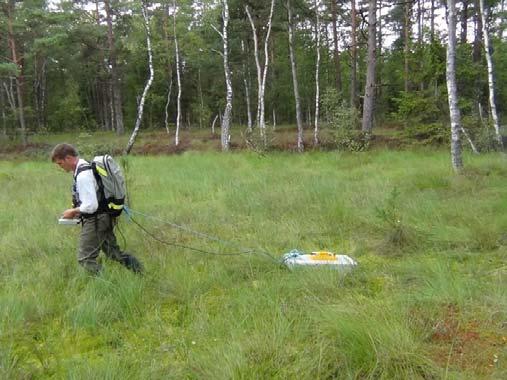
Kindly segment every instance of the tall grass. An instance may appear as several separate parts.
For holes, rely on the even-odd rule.
[[[377,151],[359,154],[326,153],[257,155],[253,154],[188,153],[167,157],[130,157],[127,165],[131,204],[136,220],[160,240],[213,253],[240,254],[235,256],[206,254],[155,241],[125,218],[121,220],[119,241],[143,261],[147,274],[138,277],[113,262],[104,260],[105,272],[96,278],[88,275],[75,263],[78,227],[58,226],[55,219],[69,205],[70,176],[47,162],[0,162],[0,378],[98,378],[335,379],[500,378],[507,372],[504,323],[507,317],[505,253],[507,220],[505,163],[496,154],[467,158],[468,172],[458,177],[450,172],[447,154],[434,151],[402,152]],[[360,265],[352,272],[314,269],[288,270],[275,261],[293,248],[308,251],[325,249],[354,256]],[[206,239],[163,222],[172,222],[220,239]],[[254,253],[241,254],[246,247]]]

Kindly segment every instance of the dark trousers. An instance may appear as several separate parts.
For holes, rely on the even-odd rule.
[[[107,257],[118,262],[136,272],[141,272],[142,268],[138,260],[133,256],[121,251],[113,231],[114,218],[107,214],[99,214],[82,220],[82,227],[79,244],[78,255],[78,261],[84,268],[93,273],[101,272],[102,266],[97,260],[101,249]]]

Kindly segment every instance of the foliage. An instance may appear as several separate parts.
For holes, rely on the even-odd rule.
[[[444,115],[443,110],[441,110],[439,106],[444,99],[435,98],[424,91],[416,91],[412,92],[401,92],[399,97],[393,99],[397,106],[397,110],[394,114],[394,118],[409,123],[433,123],[441,119]]]
[[[335,142],[338,149],[348,151],[362,151],[368,148],[369,142],[363,134],[358,130],[359,120],[356,108],[348,106],[345,102],[339,100],[340,97],[335,88],[327,88],[322,96],[322,108],[324,117],[329,127],[332,129]]]
[[[417,123],[415,124],[410,124],[406,127],[404,131],[407,136],[411,139],[415,139],[419,143],[423,145],[442,145],[449,141],[450,137],[450,129],[448,125],[440,122],[428,124]]]

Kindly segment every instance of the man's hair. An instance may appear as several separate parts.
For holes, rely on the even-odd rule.
[[[68,156],[77,157],[78,153],[75,147],[69,144],[65,143],[63,143],[56,145],[53,149],[51,154],[51,158],[52,162],[54,162],[59,159],[64,159]]]

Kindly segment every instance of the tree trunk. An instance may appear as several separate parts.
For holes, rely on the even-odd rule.
[[[462,5],[463,5],[461,17],[461,44],[466,44],[467,42],[467,36],[468,30],[467,32],[468,14],[468,1],[470,0],[462,0]]]
[[[250,74],[247,63],[243,63],[243,80],[245,91],[245,98],[247,110],[247,129],[250,133],[252,130],[252,115],[251,111],[250,88]],[[242,39],[241,46],[242,52],[246,59],[247,56],[246,53],[244,41]]]
[[[149,18],[147,14],[147,7],[145,2],[143,0],[141,12],[142,12],[146,34],[146,39],[148,55],[148,59],[150,74],[149,78],[146,84],[139,103],[137,113],[137,117],[134,129],[132,134],[129,140],[126,150],[126,154],[129,154],[132,148],[139,130],[141,124],[143,113],[145,100],[149,89],[153,81],[154,77],[153,63],[151,43],[151,34],[150,29]]]
[[[261,137],[265,148],[267,144],[267,139],[265,131],[265,88],[269,62],[269,55],[268,49],[271,30],[274,7],[274,0],[271,1],[270,13],[267,25],[266,24],[267,31],[264,43],[264,50],[265,58],[264,67],[261,68],[259,59],[258,48],[257,31],[252,17],[249,10],[248,5],[245,6],[245,10],[249,19],[252,28],[254,43],[254,52],[257,69],[258,85],[258,96],[257,119],[257,123],[259,127]]]
[[[181,124],[181,91],[182,93],[181,84],[180,63],[180,59],[178,43],[177,35],[176,30],[176,15],[177,13],[176,0],[173,0],[173,30],[174,34],[175,54],[176,64],[177,84],[178,88],[177,99],[177,113],[176,122],[175,141],[175,145],[178,146],[179,144],[179,135]]]
[[[256,65],[257,73],[257,83],[258,89],[257,93],[258,97],[257,102],[256,123],[260,130],[261,138],[263,135],[263,130],[261,124],[260,111],[263,106],[263,102],[261,89],[262,85],[262,70],[260,64],[259,54],[258,49],[258,44],[257,31],[252,17],[249,10],[248,5],[245,5],[245,10],[251,25],[253,35],[254,49],[254,57]]]
[[[456,43],[456,15],[455,0],[447,0],[448,12],[447,22],[448,26],[448,39],[447,54],[446,75],[448,94],[448,99],[450,112],[451,128],[451,159],[453,168],[457,173],[461,172],[463,166],[461,149],[460,134],[461,129],[460,112],[458,106],[458,101],[456,81],[455,63]]]
[[[292,7],[291,0],[287,0],[288,24],[289,51],[293,83],[294,96],[295,100],[296,115],[297,129],[298,130],[297,137],[297,152],[303,152],[304,148],[303,139],[303,125],[301,117],[300,100],[298,85],[297,73],[296,60],[294,49],[294,35],[292,21],[293,23],[292,12]]]
[[[412,25],[411,21],[412,7],[412,3],[409,1],[404,4],[404,90],[407,94],[409,91],[409,63],[410,53],[411,31]]]
[[[9,3],[5,5],[7,16],[8,42],[11,54],[12,61],[18,68],[18,73],[15,77],[17,100],[17,111],[20,127],[20,131],[22,143],[25,147],[27,144],[27,135],[24,112],[23,93],[24,82],[23,71],[23,66],[19,57],[13,30],[13,15],[15,4],[15,0],[9,0]]]
[[[357,25],[356,4],[355,0],[351,0],[351,56],[351,71],[350,94],[350,106],[357,109],[357,44],[356,40],[357,32]]]
[[[475,10],[474,14],[475,24],[475,28],[473,48],[473,62],[480,62],[482,57],[481,56],[482,50],[483,32],[482,18],[480,14],[480,7],[479,0],[474,0],[474,6]]]
[[[121,84],[120,85],[117,69],[117,63],[115,42],[115,38],[113,29],[111,9],[110,4],[110,0],[104,0],[108,30],[109,63],[111,82],[111,94],[113,127],[117,134],[120,135],[124,134],[123,113],[122,107]]]
[[[321,40],[320,21],[319,12],[320,2],[319,0],[315,0],[315,4],[316,22],[315,26],[316,40],[316,54],[315,77],[315,107],[314,130],[314,136],[313,140],[314,146],[319,146],[319,125],[320,87],[319,82],[320,60],[320,44]]]
[[[229,15],[228,0],[222,0],[223,6],[222,16],[223,20],[223,28],[221,33],[223,45],[223,62],[226,86],[226,104],[221,126],[221,139],[222,151],[228,151],[230,143],[230,134],[231,120],[232,106],[233,92],[231,74],[228,57],[228,31],[227,31],[229,19]]]
[[[336,85],[336,89],[339,94],[342,88],[341,73],[341,68],[339,50],[338,44],[337,21],[337,0],[331,0],[331,12],[332,22],[333,44],[333,52],[335,67]]]
[[[5,138],[7,137],[7,124],[6,111],[5,113],[6,106],[4,96],[4,91],[3,86],[0,86],[0,106],[2,121],[2,137]],[[1,82],[0,82],[0,83],[4,84]]]
[[[484,0],[479,0],[480,6],[480,11],[482,20],[483,34],[485,54],[487,62],[488,79],[489,95],[489,100],[490,108],[493,124],[495,130],[497,141],[499,146],[503,151],[503,141],[500,129],[499,121],[495,102],[494,73],[493,60],[492,60],[489,36],[486,18],[487,14],[484,5]]]
[[[369,0],[368,15],[368,35],[367,70],[363,108],[362,131],[368,138],[371,133],[373,126],[373,119],[375,99],[375,84],[376,62],[376,0]]]
[[[431,42],[433,42],[435,38],[435,0],[431,0],[431,4],[430,21],[430,36]]]

